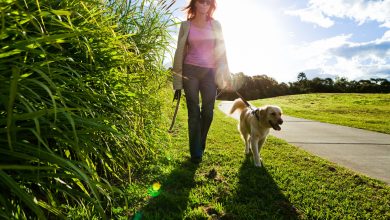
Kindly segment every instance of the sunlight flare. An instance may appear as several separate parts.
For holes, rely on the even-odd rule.
[[[282,72],[280,67],[281,65],[280,61],[285,59],[284,49],[286,47],[289,34],[284,33],[282,24],[273,13],[276,13],[266,7],[262,7],[254,1],[247,1],[240,3],[233,1],[223,1],[218,4],[218,9],[215,18],[221,21],[225,38],[230,68],[232,73],[243,72],[248,75],[256,75],[265,74],[275,76]]]

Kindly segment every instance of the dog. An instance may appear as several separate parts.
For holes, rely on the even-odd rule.
[[[266,139],[268,135],[271,127],[275,130],[280,131],[281,129],[280,124],[281,126],[283,122],[282,115],[282,111],[280,107],[272,105],[268,105],[260,108],[252,109],[248,107],[242,99],[238,98],[239,99],[234,100],[233,104],[230,110],[230,114],[232,114],[236,111],[240,111],[240,120],[238,125],[238,129],[245,143],[246,148],[245,151],[246,155],[250,155],[250,148],[251,148],[254,160],[254,164],[257,168],[262,166],[262,159],[260,155],[260,150]]]

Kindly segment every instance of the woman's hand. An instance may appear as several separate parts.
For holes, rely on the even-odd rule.
[[[235,91],[235,90],[231,82],[231,80],[227,80],[229,81],[225,81],[225,85],[224,90],[229,92],[234,91]]]
[[[175,90],[173,101],[176,100],[178,100],[180,98],[181,94],[181,90]]]

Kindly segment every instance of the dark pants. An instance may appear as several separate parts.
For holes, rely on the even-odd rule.
[[[206,144],[207,133],[208,133],[213,117],[213,112],[217,88],[215,82],[215,70],[211,68],[207,68],[184,64],[183,69],[183,84],[188,111],[188,123],[189,141],[191,158],[201,158],[203,154]],[[199,102],[199,94],[200,92],[202,105],[200,109]]]

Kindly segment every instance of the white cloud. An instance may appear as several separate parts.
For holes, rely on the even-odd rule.
[[[337,48],[330,50],[332,54],[349,59],[357,59],[361,61],[361,63],[369,63],[369,61],[373,62],[378,65],[383,65],[390,62],[390,31],[386,31],[381,38],[371,41],[362,43],[357,43],[347,42],[343,45]]]
[[[295,16],[299,16],[301,20],[307,22],[314,23],[322,27],[327,28],[328,28],[334,25],[334,22],[330,19],[324,16],[321,10],[314,10],[311,8],[307,8],[305,9],[301,9],[293,11],[286,11],[287,14]]]
[[[297,46],[292,46],[292,51],[298,55],[296,56],[303,60],[310,59],[314,57],[319,57],[323,56],[327,54],[329,50],[341,47],[347,43],[349,38],[353,35],[349,34],[351,35],[344,35],[336,36],[331,38],[314,41],[309,43],[305,43]]]
[[[377,1],[363,0],[310,0],[307,8],[294,10],[286,11],[286,15],[287,14],[300,17],[302,21],[309,22],[316,24],[322,27],[327,28],[331,27],[334,23],[330,18],[348,18],[354,20],[360,24],[362,24],[368,21],[376,21],[380,23],[382,27],[390,28],[390,0]]]
[[[381,40],[384,41],[390,41],[390,30],[388,31],[386,31],[383,36]]]
[[[377,77],[390,78],[390,30],[383,34],[381,38],[371,41],[360,43],[351,42],[352,35],[342,35],[326,39],[319,40],[308,43],[296,45],[291,48],[291,56],[294,60],[290,62],[300,68],[299,72],[304,71],[312,73],[314,69],[318,75],[327,75],[341,76],[353,79]],[[354,20],[360,25],[369,21],[375,21],[379,23],[381,27],[390,28],[390,0],[379,1],[359,0],[310,0],[306,8],[294,10],[286,11],[286,14],[300,17],[302,21],[313,23],[325,28],[330,28],[335,23],[332,19],[337,18]]]
[[[350,41],[352,35],[342,35],[299,45],[296,45],[290,49],[292,61],[295,67],[300,67],[294,72],[302,72],[309,71],[313,74],[313,70],[318,71],[314,76],[329,75],[347,77],[349,79],[374,78],[379,77],[386,78],[390,78],[390,31],[387,31],[382,37],[373,41],[362,43],[355,43]]]

